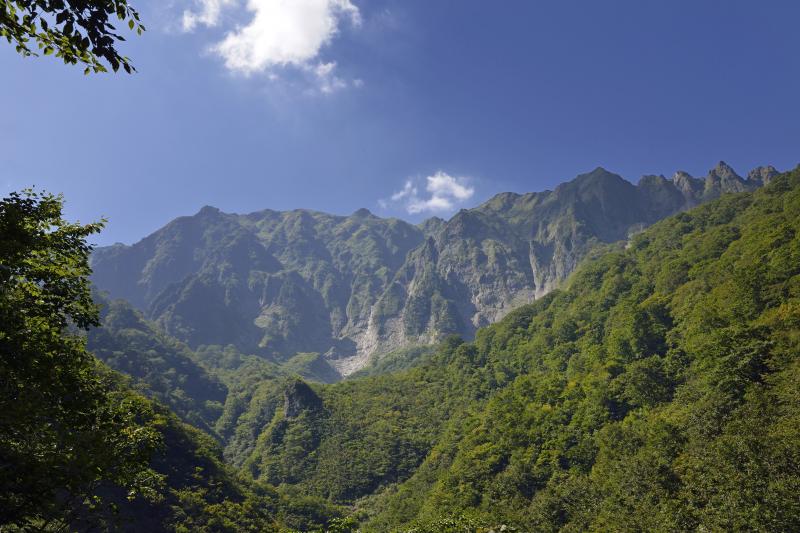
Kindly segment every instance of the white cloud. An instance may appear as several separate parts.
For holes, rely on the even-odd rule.
[[[387,208],[392,204],[401,204],[409,214],[416,214],[428,212],[445,212],[453,210],[460,204],[470,199],[474,195],[475,189],[468,185],[468,179],[463,177],[455,177],[439,170],[434,175],[426,177],[425,195],[420,196],[418,186],[411,180],[406,181],[403,188],[391,195],[389,199],[380,200],[379,205],[383,208]]]
[[[360,24],[360,15],[357,7],[348,0],[248,0],[247,8],[253,15],[250,23],[227,33],[224,39],[212,47],[213,51],[223,58],[226,66],[231,70],[249,74],[265,71],[274,66],[290,66],[305,67],[317,57],[322,47],[328,44],[337,33],[340,19],[347,18],[355,25]]]
[[[469,199],[474,193],[474,189],[465,185],[464,178],[456,178],[439,171],[433,176],[427,178],[428,184],[426,189],[435,196],[450,197],[463,201]]]
[[[343,20],[357,27],[362,23],[359,8],[349,0],[247,0],[244,5],[249,15],[249,22],[227,30],[223,38],[208,48],[212,53],[220,57],[229,71],[247,75],[262,73],[274,81],[281,78],[275,71],[281,69],[293,69],[315,85],[320,93],[330,93],[346,87],[361,87],[364,83],[361,79],[347,80],[336,74],[337,62],[320,60],[321,51],[329,44],[339,32]],[[239,0],[195,0],[195,10],[187,10],[183,12],[182,27],[185,32],[192,32],[199,26],[213,27],[221,24],[224,9],[243,5]]]
[[[229,6],[235,5],[236,0],[194,0],[198,7],[198,11],[187,10],[183,11],[182,26],[184,32],[192,32],[197,26],[201,24],[207,27],[211,27],[216,26],[219,22],[223,9]]]
[[[403,189],[395,193],[391,196],[391,200],[395,202],[402,200],[404,198],[413,198],[417,197],[417,188],[413,186],[412,180],[408,180],[405,184]]]
[[[306,67],[306,70],[312,73],[316,80],[320,92],[328,94],[340,89],[347,87],[348,83],[343,79],[335,75],[336,62],[329,62],[327,63],[319,63],[312,67]]]

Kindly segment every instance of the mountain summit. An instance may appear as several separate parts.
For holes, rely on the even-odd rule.
[[[755,189],[775,175],[773,167],[758,167],[744,179],[722,161],[701,180],[679,171],[672,179],[646,175],[635,185],[600,167],[548,191],[527,194],[501,193],[476,208],[461,210],[448,221],[433,218],[417,226],[395,219],[381,219],[363,208],[346,217],[304,210],[281,212],[266,210],[245,215],[227,214],[207,205],[194,216],[180,217],[132,246],[117,245],[98,249],[93,253],[94,284],[114,296],[127,299],[168,332],[191,346],[232,344],[242,351],[281,361],[303,352],[320,352],[343,377],[363,367],[372,359],[399,347],[435,342],[450,333],[472,338],[476,329],[498,320],[513,308],[543,296],[558,286],[590,251],[602,244],[616,242],[667,216],[727,193]]]

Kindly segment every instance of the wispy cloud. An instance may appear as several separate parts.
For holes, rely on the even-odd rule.
[[[420,189],[416,182],[410,179],[406,181],[402,189],[394,193],[387,199],[379,200],[379,204],[382,208],[387,209],[394,205],[400,205],[408,214],[433,213],[441,213],[451,211],[471,198],[476,190],[469,184],[468,178],[452,176],[439,170],[434,175],[426,177],[424,193],[420,195]]]
[[[218,25],[224,8],[235,5],[237,0],[196,0],[197,10],[186,10],[183,12],[182,25],[183,31],[188,32],[194,31],[198,25],[203,25],[207,27],[212,27]]]
[[[348,87],[348,82],[336,75],[335,71],[337,64],[336,62],[329,62],[327,63],[319,63],[311,67],[305,68],[315,76],[319,90],[323,93],[331,93],[337,90]]]
[[[248,76],[262,73],[273,79],[279,79],[276,69],[294,69],[315,82],[321,93],[330,93],[350,86],[359,87],[364,83],[360,80],[348,80],[336,74],[337,62],[320,59],[321,52],[339,34],[342,23],[349,22],[354,28],[361,25],[360,10],[349,0],[247,0],[245,5],[250,22],[229,29],[221,40],[210,46],[210,51],[221,58],[227,70]],[[195,0],[195,9],[183,12],[182,27],[185,32],[193,32],[198,26],[213,27],[223,23],[223,11],[240,6],[239,0]]]

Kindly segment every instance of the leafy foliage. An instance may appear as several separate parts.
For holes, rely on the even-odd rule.
[[[27,525],[69,523],[87,514],[101,513],[105,509],[97,492],[102,484],[111,484],[133,495],[154,496],[160,478],[148,466],[149,455],[160,444],[159,434],[139,424],[147,415],[148,405],[137,397],[118,394],[96,369],[95,360],[86,352],[83,338],[66,331],[69,326],[84,328],[97,324],[98,314],[90,296],[87,237],[100,229],[101,224],[77,225],[62,220],[60,197],[28,191],[22,194],[14,193],[0,201],[0,318],[0,472],[0,524]]]
[[[117,301],[106,310],[104,336],[97,344],[121,348],[121,353],[108,348],[109,361],[138,374],[136,384],[103,366],[86,349],[86,340],[79,330],[99,325],[99,314],[90,294],[87,237],[97,231],[102,224],[76,225],[61,219],[62,198],[30,191],[12,194],[0,202],[0,341],[0,528],[15,531],[101,530],[108,531],[276,531],[284,526],[322,529],[342,512],[321,499],[287,497],[270,486],[245,480],[222,462],[221,449],[211,437],[181,421],[166,408],[131,391],[134,385],[157,397],[164,392],[159,386],[195,385],[210,394],[219,384],[193,366],[182,348],[157,335],[133,310]],[[187,371],[160,383],[154,376],[168,364]],[[162,397],[180,410],[181,405]]]
[[[23,56],[36,55],[37,48],[44,55],[54,55],[68,64],[86,64],[85,73],[107,71],[106,64],[116,71],[121,67],[130,74],[134,69],[128,58],[120,55],[116,47],[118,42],[126,40],[117,31],[111,22],[115,18],[139,34],[145,30],[138,13],[126,0],[0,0],[0,37],[5,38]],[[35,43],[36,47],[32,48],[30,43]]]

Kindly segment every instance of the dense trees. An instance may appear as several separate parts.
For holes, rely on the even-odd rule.
[[[527,530],[796,530],[800,525],[796,492],[800,484],[800,403],[796,388],[800,378],[798,327],[800,316],[800,169],[753,194],[731,196],[662,222],[632,239],[627,250],[612,251],[581,267],[564,290],[533,307],[520,309],[502,322],[481,332],[474,343],[485,375],[499,377],[487,403],[443,437],[407,484],[416,496],[400,487],[370,524],[377,530],[409,520],[424,524],[463,511],[482,523],[506,523]]]
[[[105,328],[89,334],[99,356],[133,377],[125,381],[90,358],[79,330],[97,323],[98,315],[88,292],[85,238],[99,227],[71,225],[60,218],[60,199],[45,195],[12,195],[0,204],[1,255],[0,332],[0,467],[11,476],[0,477],[0,517],[4,523],[41,526],[51,519],[103,525],[115,517],[154,530],[201,531],[329,530],[403,531],[714,530],[800,530],[800,394],[800,168],[754,193],[732,195],[658,223],[621,246],[613,245],[578,269],[565,288],[518,309],[496,324],[480,330],[473,343],[450,337],[435,350],[417,349],[401,352],[358,378],[330,385],[307,383],[293,373],[324,381],[326,373],[317,354],[302,354],[282,364],[239,353],[234,347],[207,346],[194,352],[164,335],[123,302],[106,304]],[[188,427],[163,406],[130,392],[131,386],[167,404],[207,433]]]
[[[472,344],[451,339],[432,354],[421,353],[411,369],[313,388],[322,405],[286,417],[280,381],[249,395],[241,389],[225,409],[229,428],[242,419],[248,428],[231,453],[256,477],[290,485],[304,493],[354,505],[363,529],[370,531],[488,530],[501,524],[524,531],[591,530],[796,530],[800,525],[796,494],[800,483],[800,404],[795,386],[800,380],[800,171],[795,170],[755,193],[730,196],[664,221],[632,238],[627,247],[613,246],[580,268],[564,289],[517,310],[497,324],[481,330]]]
[[[90,294],[87,237],[100,229],[101,224],[78,225],[61,218],[61,197],[30,191],[12,194],[0,202],[0,427],[0,529],[28,531],[93,530],[210,531],[276,531],[281,524],[317,530],[342,512],[320,500],[305,501],[284,496],[268,485],[248,482],[223,463],[221,451],[214,439],[179,421],[168,409],[131,391],[132,382],[99,363],[86,349],[84,330],[99,324],[99,314]],[[184,387],[192,394],[191,384],[215,384],[166,339],[155,338],[133,311],[123,305],[112,306],[111,328],[98,345],[107,347],[111,362],[137,363],[140,367],[139,383],[153,397],[163,393],[150,368],[159,366],[169,380],[170,363],[185,371]],[[136,339],[128,349],[116,343],[126,331]],[[158,353],[145,348],[156,349],[171,360],[161,361]]]
[[[65,222],[61,216],[61,198],[52,195],[27,192],[11,194],[0,203],[0,324],[0,523],[33,524],[76,520],[87,513],[103,511],[97,488],[108,483],[125,489],[131,495],[153,496],[159,477],[148,467],[149,456],[159,444],[159,435],[150,428],[140,426],[141,420],[150,416],[149,407],[143,399],[115,391],[86,350],[84,341],[74,330],[97,324],[98,314],[90,296],[87,237],[100,229],[101,224],[78,225]]]
[[[140,392],[165,404],[183,420],[213,435],[213,424],[219,416],[228,391],[216,376],[210,374],[196,359],[186,346],[163,334],[152,324],[143,319],[142,315],[123,300],[111,301],[95,294],[95,299],[101,306],[101,327],[91,329],[87,336],[87,348],[99,359],[115,370],[124,373],[133,378],[133,386]]]

